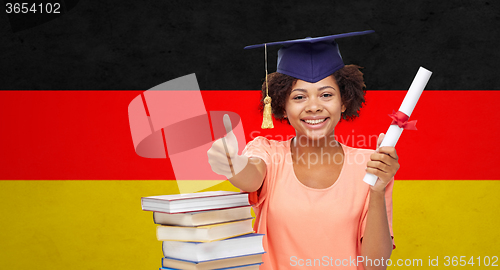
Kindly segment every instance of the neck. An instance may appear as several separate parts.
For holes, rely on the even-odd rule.
[[[333,134],[329,136],[314,140],[310,139],[306,136],[302,135],[303,136],[297,136],[293,139],[292,144],[293,148],[298,149],[302,151],[309,152],[332,151],[336,152],[341,147],[339,143],[335,139]]]

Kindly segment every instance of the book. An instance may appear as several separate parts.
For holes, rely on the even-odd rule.
[[[164,241],[162,244],[162,249],[164,257],[190,261],[198,263],[207,261],[246,255],[251,254],[261,253],[265,252],[262,244],[263,234],[254,233],[212,242],[193,242],[171,241]]]
[[[217,270],[228,270],[232,269],[241,270],[259,270],[259,266],[263,263],[257,263],[255,264],[243,265],[231,267],[225,268],[212,268],[210,269]],[[161,270],[185,270],[183,269],[173,268],[163,267],[162,267],[158,269]]]
[[[245,265],[262,263],[262,252],[257,254],[252,254],[244,256],[240,256],[202,262],[196,262],[181,260],[170,258],[162,258],[162,267],[167,268],[173,269],[196,270],[204,270],[226,268],[230,267],[243,266]]]
[[[241,220],[247,219],[252,217],[251,212],[251,206],[242,206],[230,208],[217,210],[182,213],[171,214],[159,212],[153,212],[153,219],[155,224],[167,225],[184,226],[200,226],[220,223],[232,221]]]
[[[184,194],[166,195],[145,197],[141,197],[142,209],[146,211],[162,212],[167,213],[175,213],[192,212],[206,210],[222,209],[240,206],[249,206],[248,197],[248,193],[242,192],[218,191],[211,191],[209,192],[192,193]]]
[[[249,218],[249,219],[216,224],[193,227],[166,226],[162,225],[157,227],[157,239],[161,241],[180,241],[203,242],[215,241],[240,235],[251,233],[253,233],[252,222],[253,218]]]

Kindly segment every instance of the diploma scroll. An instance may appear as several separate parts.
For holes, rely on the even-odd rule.
[[[397,113],[393,113],[391,116],[394,120],[387,131],[383,140],[380,146],[395,146],[404,129],[413,129],[411,123],[407,121],[411,114],[427,83],[430,78],[432,72],[422,67],[420,67],[404,99]],[[372,186],[376,183],[378,177],[367,172],[363,180],[363,181]]]

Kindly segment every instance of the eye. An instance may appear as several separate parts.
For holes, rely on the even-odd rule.
[[[327,97],[328,98],[333,96],[333,95],[329,93],[325,93],[321,96],[323,97]]]
[[[300,100],[304,98],[303,96],[299,95],[292,98],[295,100]]]

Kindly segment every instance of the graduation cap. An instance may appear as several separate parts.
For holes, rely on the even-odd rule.
[[[335,40],[341,38],[369,34],[374,32],[373,30],[361,31],[313,38],[309,37],[302,39],[274,42],[248,46],[243,49],[250,49],[266,47],[266,86],[267,84],[267,46],[282,45],[278,52],[278,57],[277,72],[288,75],[301,80],[313,83],[320,81],[345,66],[344,65],[338,46]],[[270,105],[271,101],[266,89],[266,97],[264,100],[264,119],[262,128],[272,128],[271,111]]]

